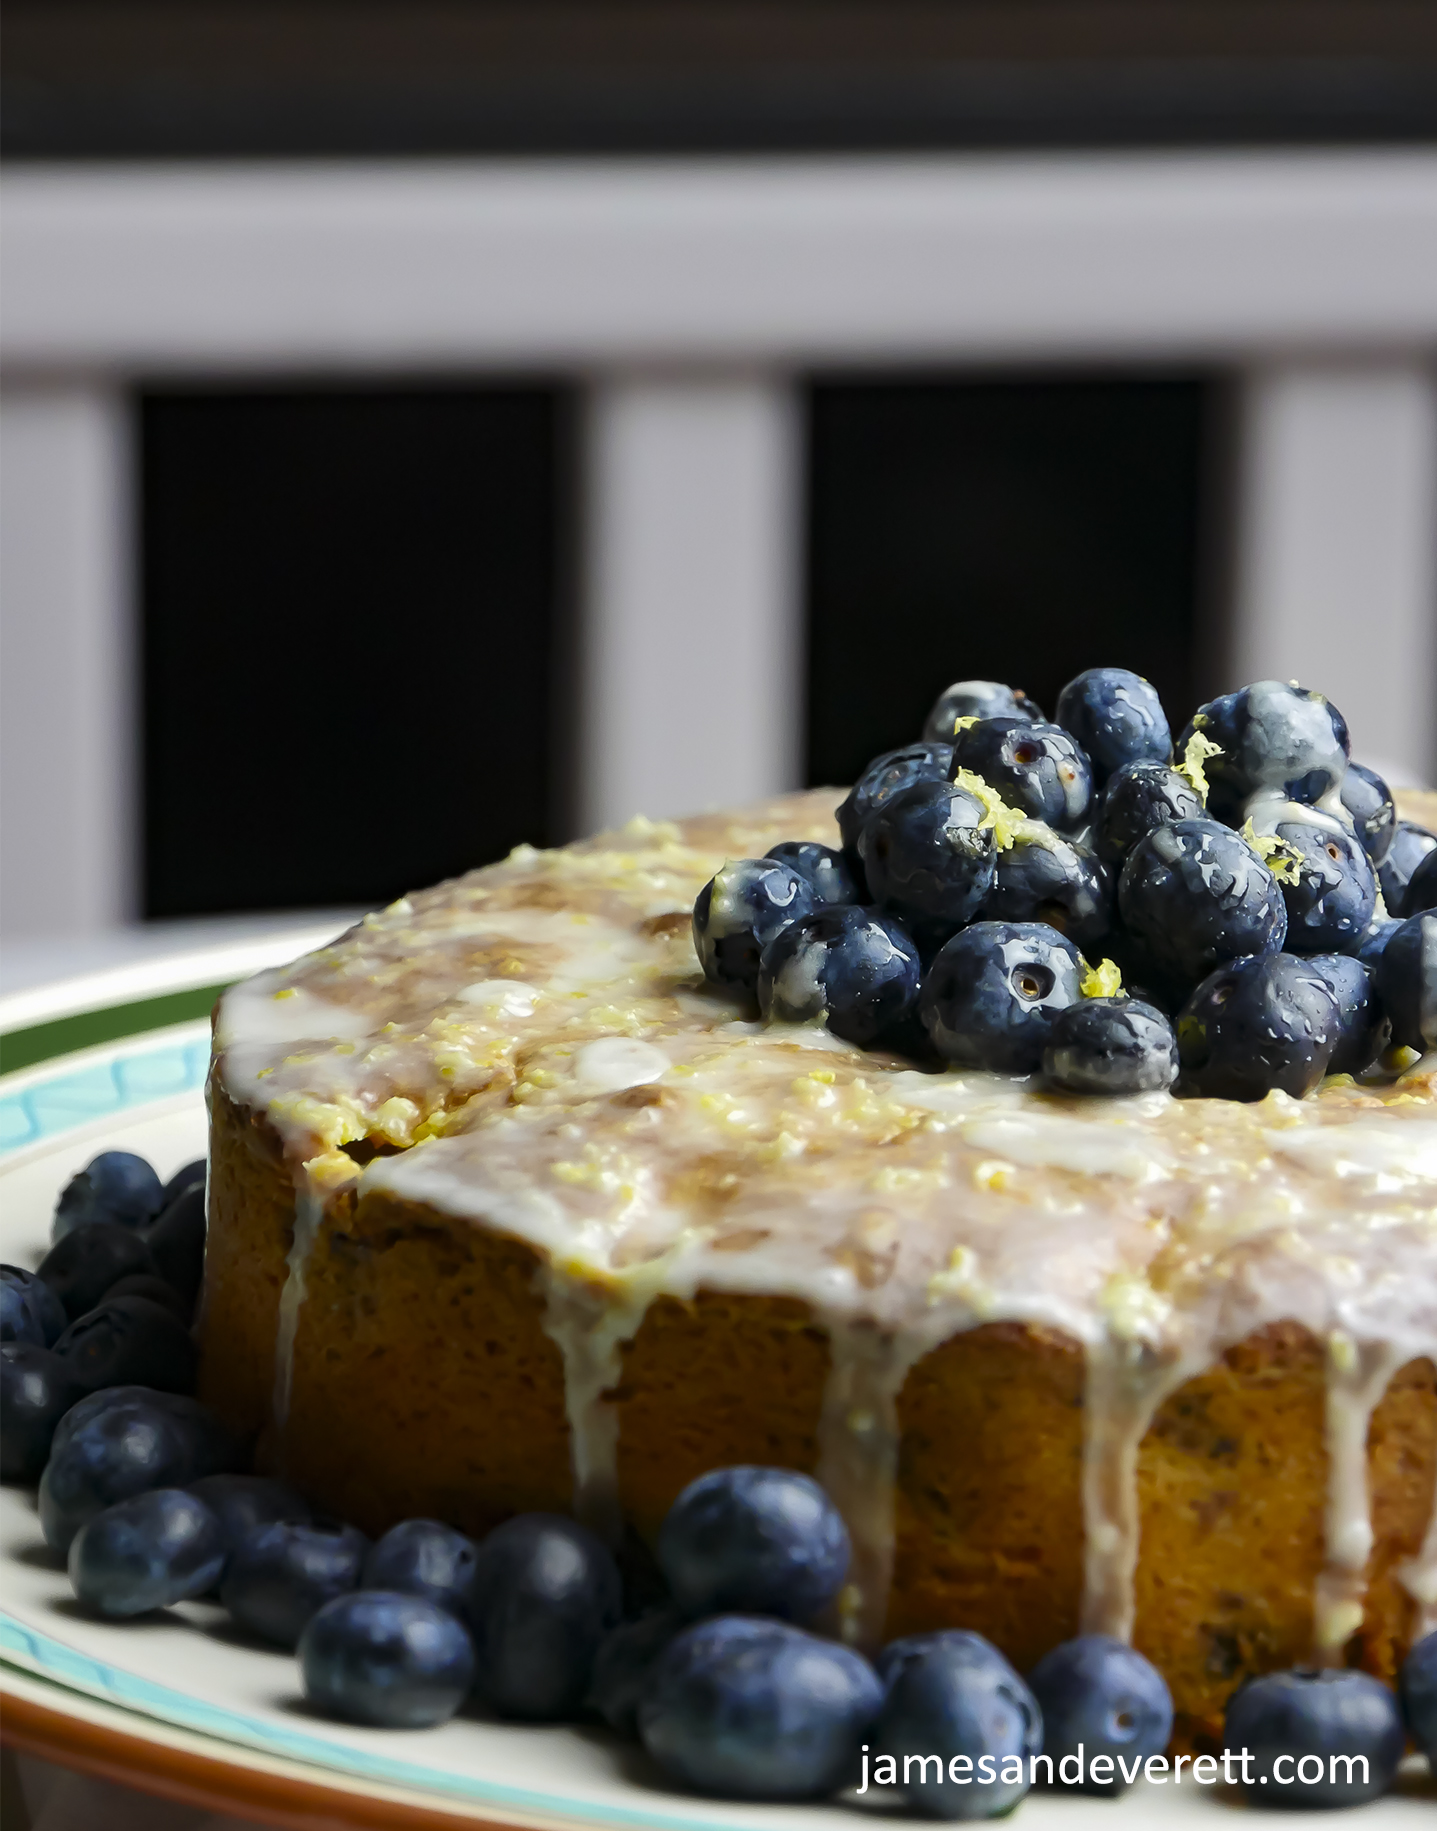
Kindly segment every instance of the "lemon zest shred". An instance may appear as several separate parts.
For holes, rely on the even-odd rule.
[[[1300,878],[1300,854],[1291,846],[1276,835],[1256,833],[1250,816],[1241,830],[1241,835],[1252,851],[1265,863],[1275,879],[1280,883],[1296,885]]]
[[[997,791],[981,777],[966,769],[959,769],[952,778],[954,785],[963,789],[980,802],[985,812],[979,823],[979,830],[992,830],[998,851],[1006,851],[1014,844],[1020,830],[1028,821],[1026,813],[1005,803]]]
[[[1183,760],[1175,765],[1176,771],[1187,779],[1194,791],[1206,805],[1210,787],[1205,771],[1205,765],[1208,760],[1223,753],[1223,748],[1205,735],[1200,729],[1195,729],[1185,745]]]
[[[1089,966],[1080,983],[1081,994],[1087,998],[1120,996],[1123,990],[1121,972],[1117,964],[1111,958],[1104,958],[1098,966]]]

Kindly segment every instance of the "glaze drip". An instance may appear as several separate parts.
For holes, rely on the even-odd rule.
[[[295,1222],[291,1247],[286,1260],[286,1278],[280,1294],[275,1349],[275,1373],[273,1403],[273,1417],[282,1444],[284,1428],[288,1420],[293,1390],[294,1355],[300,1312],[307,1293],[306,1276],[309,1261],[324,1218],[323,1195],[304,1177],[296,1188]]]

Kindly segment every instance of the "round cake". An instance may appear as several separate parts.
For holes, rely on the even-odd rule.
[[[1437,1618],[1437,1055],[1376,1079],[1329,1076],[1309,1098],[1083,1097],[1035,1077],[948,1067],[842,1041],[821,1023],[773,1023],[704,978],[691,934],[694,900],[729,858],[759,858],[781,840],[839,846],[833,790],[671,824],[645,821],[560,850],[532,850],[389,906],[314,954],[231,989],[216,1014],[201,1395],[318,1505],[373,1532],[421,1514],[479,1533],[520,1510],[571,1510],[616,1542],[627,1530],[651,1541],[676,1494],[703,1470],[742,1462],[813,1471],[848,1521],[855,1555],[832,1629],[865,1647],[914,1630],[958,1625],[984,1633],[1022,1669],[1083,1627],[1131,1638],[1169,1680],[1180,1747],[1212,1747],[1226,1700],[1245,1676],[1315,1657],[1392,1678],[1407,1646]]]

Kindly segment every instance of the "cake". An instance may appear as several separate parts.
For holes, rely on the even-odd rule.
[[[766,1024],[704,982],[690,933],[694,898],[727,858],[757,857],[781,839],[836,845],[835,791],[817,791],[734,812],[627,828],[557,850],[532,849],[391,905],[314,954],[231,989],[216,1011],[200,1394],[318,1505],[373,1532],[422,1514],[480,1533],[519,1510],[571,1510],[614,1542],[627,1530],[651,1541],[676,1494],[704,1469],[742,1461],[814,1471],[847,1519],[855,1556],[831,1629],[863,1647],[922,1627],[974,1627],[1023,1669],[1082,1627],[1132,1638],[1169,1680],[1179,1748],[1215,1745],[1226,1699],[1245,1676],[1314,1657],[1392,1677],[1407,1645],[1437,1621],[1437,1056],[1370,1084],[1335,1076],[1307,1099],[1086,1098],[984,1071],[935,1072],[903,1055],[846,1044],[820,1025]]]

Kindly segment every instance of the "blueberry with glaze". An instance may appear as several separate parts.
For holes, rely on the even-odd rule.
[[[1053,722],[1071,733],[1090,759],[1095,786],[1103,784],[1115,771],[1132,762],[1151,761],[1166,765],[1172,754],[1171,731],[1157,692],[1143,677],[1123,668],[1101,667],[1084,670],[1060,691]]]
[[[101,1615],[120,1619],[143,1614],[207,1593],[220,1577],[226,1554],[219,1523],[209,1508],[194,1495],[176,1487],[143,1492],[113,1505],[91,1518],[72,1539],[66,1564],[76,1598]]]
[[[1330,1074],[1359,1074],[1371,1066],[1387,1047],[1391,1037],[1391,1024],[1376,993],[1374,970],[1357,955],[1330,953],[1306,956],[1308,964],[1323,976],[1336,1001],[1338,1018],[1337,1040],[1327,1068]]]
[[[955,735],[951,776],[964,769],[980,777],[1001,795],[1004,802],[1060,831],[1070,832],[1081,826],[1088,816],[1093,794],[1092,770],[1087,756],[1072,735],[1056,724],[1034,723],[1012,718],[991,718],[964,727]]]
[[[150,1163],[135,1154],[123,1151],[101,1152],[68,1181],[58,1200],[52,1225],[52,1240],[57,1241],[74,1228],[90,1222],[110,1222],[130,1227],[141,1227],[160,1211],[164,1189]]]
[[[355,1527],[334,1522],[277,1521],[251,1534],[230,1555],[220,1588],[220,1601],[236,1623],[259,1638],[292,1649],[309,1621],[329,1600],[357,1589],[369,1542]]]
[[[1385,781],[1372,770],[1358,763],[1350,761],[1340,783],[1339,799],[1351,818],[1358,837],[1375,869],[1387,858],[1396,829],[1397,817],[1394,799]]]
[[[114,1284],[131,1275],[156,1275],[157,1265],[139,1230],[112,1222],[82,1223],[65,1234],[44,1256],[38,1273],[59,1299],[70,1322],[76,1320],[99,1305]]]
[[[883,753],[869,763],[836,812],[843,850],[851,865],[857,860],[860,836],[871,818],[893,795],[919,781],[947,779],[952,759],[952,745],[945,742],[920,742]]]
[[[1279,681],[1262,681],[1208,703],[1197,711],[1177,739],[1176,750],[1181,757],[1195,730],[1220,747],[1220,753],[1205,758],[1204,769],[1210,785],[1209,807],[1218,818],[1240,826],[1253,796],[1276,802],[1287,800],[1314,805],[1340,787],[1346,770],[1350,746],[1346,720],[1322,695]]]
[[[1142,761],[1122,765],[1109,777],[1094,805],[1092,841],[1097,857],[1110,864],[1119,865],[1139,841],[1158,827],[1185,819],[1206,817],[1205,804],[1186,778],[1162,762]]]
[[[983,801],[967,789],[945,781],[920,781],[893,794],[870,820],[859,841],[860,858],[874,901],[894,914],[922,945],[940,942],[972,919],[993,884],[996,846]]]
[[[1391,1020],[1394,1044],[1424,1052],[1437,1047],[1437,912],[1427,911],[1406,918],[1382,950],[1375,977],[1378,995]]]
[[[1419,862],[1410,879],[1404,897],[1400,914],[1404,919],[1423,912],[1437,908],[1437,851],[1433,851]]]
[[[848,862],[840,851],[814,842],[802,841],[787,841],[771,847],[765,856],[787,866],[808,882],[820,905],[857,903],[863,900],[863,892]]]
[[[1273,821],[1270,829],[1296,864],[1296,882],[1291,869],[1276,873],[1287,910],[1286,951],[1297,953],[1344,951],[1355,948],[1375,914],[1377,888],[1372,865],[1360,842],[1330,817],[1293,806],[1286,816]]]
[[[763,952],[757,991],[760,1010],[768,1020],[795,1024],[824,1018],[831,1032],[861,1047],[873,1046],[906,1022],[915,1009],[922,969],[917,946],[895,919],[880,911],[849,905],[831,905],[783,929]]]
[[[11,1265],[0,1265],[0,1342],[23,1342],[46,1348],[52,1347],[67,1325],[67,1316],[60,1299],[46,1282],[35,1273]]]
[[[378,1539],[367,1554],[362,1579],[363,1587],[417,1596],[462,1616],[466,1607],[476,1565],[477,1547],[472,1539],[443,1523],[425,1518],[402,1521]]]
[[[369,1589],[328,1600],[307,1622],[296,1646],[305,1695],[319,1710],[344,1721],[384,1728],[425,1729],[450,1720],[463,1702],[474,1678],[474,1649],[466,1629],[452,1612],[425,1598],[404,1592]]]
[[[0,1480],[30,1484],[39,1480],[49,1459],[56,1426],[85,1391],[65,1361],[50,1350],[29,1342],[13,1341],[0,1345]]]
[[[1170,1088],[1177,1074],[1178,1054],[1173,1028],[1165,1014],[1151,1004],[1127,996],[1084,998],[1059,1013],[1052,1026],[1043,1055],[1043,1071],[1054,1084],[1070,1092],[1092,1095],[1129,1095]]]
[[[1026,1074],[1038,1069],[1057,1013],[1079,1000],[1085,964],[1075,945],[1048,925],[984,922],[975,923],[948,942],[930,965],[920,996],[919,1014],[938,1053],[957,1065],[1010,1074]]]
[[[1412,1646],[1402,1665],[1399,1684],[1399,1699],[1405,1720],[1412,1737],[1437,1774],[1437,1630],[1426,1635]]]
[[[92,1390],[130,1383],[177,1393],[193,1392],[198,1358],[188,1327],[170,1310],[139,1296],[109,1298],[71,1324],[56,1343],[55,1352],[67,1360],[79,1378]]]
[[[953,683],[939,695],[925,722],[923,734],[924,741],[952,743],[957,719],[964,718],[1014,717],[1033,723],[1045,722],[1040,707],[1025,693],[1001,683],[981,680],[966,680]]]
[[[1225,960],[1275,951],[1283,945],[1287,924],[1286,905],[1271,872],[1238,833],[1212,819],[1192,819],[1157,828],[1134,847],[1119,877],[1118,904],[1122,920],[1162,971],[1191,984]]]
[[[1228,1702],[1224,1727],[1224,1748],[1250,1756],[1241,1766],[1249,1804],[1301,1810],[1352,1806],[1380,1796],[1392,1786],[1404,1747],[1404,1730],[1396,1698],[1384,1683],[1361,1671],[1336,1668],[1271,1672],[1245,1683]]]
[[[996,853],[994,882],[981,907],[982,919],[1018,923],[1041,922],[1056,928],[1086,952],[1100,945],[1112,927],[1116,889],[1110,870],[1087,849],[1039,822],[1029,821],[1017,833],[1009,847]]]
[[[706,977],[712,983],[732,992],[755,993],[763,948],[790,922],[813,913],[819,902],[810,884],[791,867],[769,859],[730,860],[700,892],[693,909],[693,941]]]
[[[1378,870],[1379,884],[1389,916],[1400,917],[1411,877],[1423,859],[1437,847],[1437,836],[1414,822],[1398,821],[1388,853]]]
[[[739,1464],[713,1470],[690,1483],[677,1497],[661,1528],[657,1552],[677,1610],[690,1617],[723,1612],[759,1613],[801,1622],[812,1618],[839,1593],[848,1568],[851,1547],[846,1526],[827,1494],[812,1477],[787,1469]]]
[[[1178,1017],[1177,1030],[1181,1067],[1178,1091],[1183,1095],[1246,1101],[1261,1100],[1275,1088],[1297,1099],[1312,1091],[1328,1071],[1341,1031],[1337,1000],[1325,976],[1304,957],[1277,953],[1231,961],[1215,971],[1196,988]]]
[[[656,1608],[613,1629],[601,1642],[594,1661],[586,1705],[614,1730],[630,1740],[638,1737],[637,1708],[655,1666],[672,1641],[687,1625],[685,1618],[672,1608]]]
[[[1042,1657],[1027,1679],[1041,1710],[1044,1728],[1043,1753],[1052,1757],[1056,1774],[1064,1758],[1076,1756],[1081,1743],[1085,1761],[1081,1791],[1109,1796],[1119,1794],[1135,1779],[1142,1761],[1165,1750],[1172,1730],[1173,1708],[1168,1687],[1160,1672],[1134,1648],[1111,1636],[1089,1632],[1059,1645]],[[1099,1760],[1106,1762],[1102,1773],[1093,1772]]]

